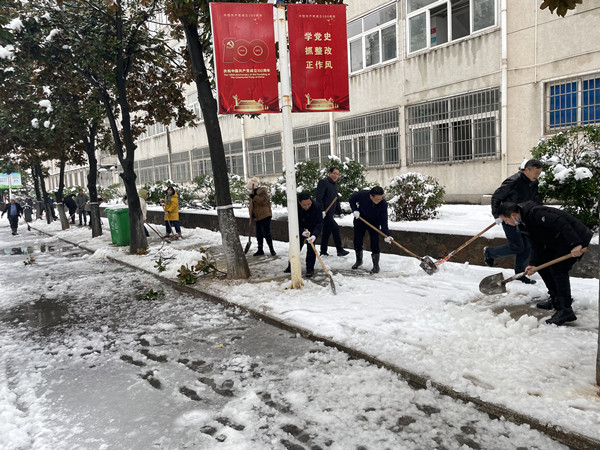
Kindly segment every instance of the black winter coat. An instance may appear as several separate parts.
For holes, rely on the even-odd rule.
[[[335,204],[331,207],[327,213],[328,216],[331,216],[335,214],[341,215],[342,212],[339,199],[339,195],[337,189],[337,184],[328,176],[318,182],[316,192],[316,201],[321,205],[324,211],[330,204],[334,198],[338,198]]]
[[[589,245],[593,235],[592,231],[581,222],[570,214],[560,209],[539,205],[532,201],[529,201],[518,205],[521,218],[521,223],[518,227],[521,232],[529,234],[532,245],[532,250],[530,258],[530,265],[537,265],[546,262],[541,255],[549,250],[557,257],[562,256],[568,253],[575,247],[579,245],[585,247]]]
[[[370,190],[363,190],[354,193],[350,196],[349,201],[352,211],[359,211],[362,218],[377,228],[379,228],[387,235],[389,235],[388,222],[387,202],[383,200],[377,205],[372,202],[370,198]]]
[[[67,205],[68,211],[69,209],[69,214],[73,214],[77,209],[77,205],[72,196],[69,196],[65,197],[63,202],[66,207]]]
[[[498,211],[501,204],[505,202],[511,202],[519,204],[529,201],[534,201],[537,205],[542,203],[541,198],[538,192],[538,180],[531,182],[525,175],[523,171],[520,171],[504,180],[500,187],[493,193],[491,201],[492,214],[495,219],[499,217]]]
[[[322,211],[323,210],[320,204],[314,200],[312,200],[312,206],[306,211],[298,205],[298,213],[300,236],[306,228],[313,235],[317,237],[321,234],[323,225]]]

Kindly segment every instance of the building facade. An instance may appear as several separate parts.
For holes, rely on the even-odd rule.
[[[347,16],[350,112],[292,114],[295,161],[309,160],[323,161],[330,155],[357,160],[368,170],[368,180],[386,186],[394,176],[408,172],[418,172],[436,178],[446,188],[446,201],[479,203],[484,195],[492,193],[503,179],[515,172],[539,140],[576,124],[600,124],[600,5],[588,0],[562,18],[539,8],[541,0],[348,0]],[[206,134],[202,125],[172,130],[161,125],[151,126],[137,142],[136,170],[139,184],[167,179],[182,183],[204,173],[212,174]],[[280,114],[266,114],[257,118],[221,116],[220,122],[228,165],[231,172],[248,177],[257,176],[271,182],[282,174],[285,164],[282,147],[282,119]],[[119,182],[116,157],[103,156],[104,180]],[[201,116],[194,85],[187,92],[188,104]],[[84,180],[82,168],[67,168],[67,181]],[[54,174],[50,183],[57,182]]]

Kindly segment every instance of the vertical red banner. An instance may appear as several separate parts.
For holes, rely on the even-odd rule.
[[[346,5],[309,5],[287,4],[291,73],[293,112],[344,111],[349,111],[349,101],[346,14]]]
[[[274,31],[273,4],[242,3],[215,3],[210,4],[219,110],[220,114],[267,113],[279,112],[279,106]]]

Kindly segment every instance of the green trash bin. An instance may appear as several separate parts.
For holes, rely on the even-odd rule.
[[[109,224],[111,235],[112,243],[119,246],[130,245],[130,229],[128,208],[124,207],[125,208],[111,209],[106,209],[106,212]]]

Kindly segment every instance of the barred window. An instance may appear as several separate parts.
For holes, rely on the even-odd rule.
[[[348,158],[356,161],[367,167],[377,167],[389,165],[396,165],[400,163],[399,140],[399,113],[397,109],[391,109],[365,115],[336,121],[337,140],[341,159]]]
[[[577,125],[595,124],[600,123],[600,75],[596,74],[588,77],[579,77],[546,84],[545,91],[545,132],[554,132]]]
[[[224,144],[228,173],[232,173],[240,176],[244,176],[243,157],[243,148],[242,141],[237,141],[230,143]]]
[[[293,141],[295,160],[297,162],[310,160],[319,163],[326,161],[331,152],[330,128],[329,123],[325,123],[309,127],[293,130]]]
[[[493,89],[414,105],[407,107],[406,119],[407,123],[407,149],[409,164],[430,163],[439,163],[487,158],[494,158],[498,156],[500,134],[499,107],[499,89]]]
[[[192,150],[192,179],[197,177],[201,175],[212,175],[212,166],[210,156],[210,151],[208,147],[202,147],[204,148],[196,149]]]
[[[268,135],[247,140],[247,144],[249,163],[249,176],[257,175],[279,174],[283,171],[282,158],[281,136],[279,132],[275,134]]]

